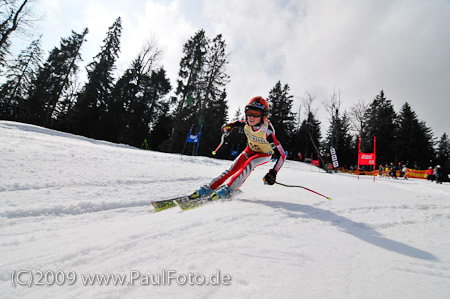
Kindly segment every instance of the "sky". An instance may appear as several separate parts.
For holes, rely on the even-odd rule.
[[[33,3],[35,11],[43,15],[35,34],[43,33],[43,47],[46,52],[59,45],[60,37],[68,37],[72,30],[79,32],[88,27],[87,41],[83,46],[82,57],[87,65],[98,52],[108,29],[117,17],[121,16],[123,26],[120,57],[117,63],[117,75],[123,72],[148,40],[155,40],[162,53],[161,64],[165,69],[174,89],[176,85],[183,44],[199,30],[204,29],[208,37],[213,38],[218,34],[222,34],[230,56],[227,72],[231,80],[227,87],[230,117],[239,107],[243,108],[250,98],[258,95],[266,97],[278,81],[289,86],[294,99],[294,112],[300,111],[301,120],[305,118],[305,108],[299,110],[308,92],[315,98],[313,106],[317,111],[323,132],[329,127],[328,114],[324,107],[334,93],[340,94],[341,110],[347,110],[361,99],[369,104],[382,89],[398,113],[403,103],[408,102],[421,120],[433,130],[435,138],[440,138],[444,132],[450,135],[450,0],[284,0],[276,1],[264,0],[250,1],[232,0],[144,0],[127,1],[107,0],[37,0]]]

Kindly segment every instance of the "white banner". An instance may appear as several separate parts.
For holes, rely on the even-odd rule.
[[[332,159],[333,165],[333,166],[335,169],[339,167],[339,165],[337,155],[335,149],[332,147],[330,147],[330,151]]]

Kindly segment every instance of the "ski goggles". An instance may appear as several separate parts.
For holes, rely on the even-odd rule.
[[[256,110],[250,110],[250,109],[245,112],[245,113],[248,118],[249,116],[256,117],[261,117],[263,115],[262,111]]]

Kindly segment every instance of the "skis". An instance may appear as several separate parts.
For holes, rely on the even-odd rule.
[[[188,196],[184,196],[180,197],[157,201],[152,201],[152,204],[156,212],[157,212],[171,208],[176,206],[176,200],[179,199],[184,199],[188,200],[190,198]]]
[[[203,197],[199,197],[195,199],[181,200],[176,200],[176,204],[184,211],[188,210],[193,209],[202,205],[206,203],[207,202],[212,202],[208,200],[209,196],[205,196]]]
[[[193,209],[201,206],[206,204],[218,201],[225,201],[231,199],[234,195],[242,193],[242,191],[238,190],[232,193],[230,197],[213,201],[208,200],[209,196],[199,197],[194,199],[190,199],[189,196],[185,196],[177,197],[169,199],[157,201],[153,201],[152,204],[155,210],[155,212],[159,212],[173,207],[178,206],[184,211]]]
[[[208,200],[208,196],[196,198],[194,199],[190,199],[189,196],[180,196],[182,197],[177,197],[175,198],[157,201],[153,201],[152,204],[155,210],[155,212],[159,212],[173,207],[178,206],[184,211],[192,209],[202,205],[206,203],[207,202],[211,202]]]
[[[195,199],[190,199],[189,196],[180,196],[182,197],[177,197],[175,198],[157,201],[153,201],[152,204],[156,212],[158,212],[177,206],[179,206],[183,211],[192,209],[205,203],[205,201],[208,201],[208,196],[204,197],[200,197]]]

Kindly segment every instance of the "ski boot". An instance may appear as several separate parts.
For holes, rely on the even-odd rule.
[[[214,190],[211,189],[208,185],[204,185],[199,189],[193,192],[189,197],[189,199],[195,199],[201,197],[210,195]]]
[[[234,191],[227,186],[223,186],[223,187],[219,189],[210,195],[208,199],[209,201],[213,201],[218,199],[222,199],[227,197]]]

